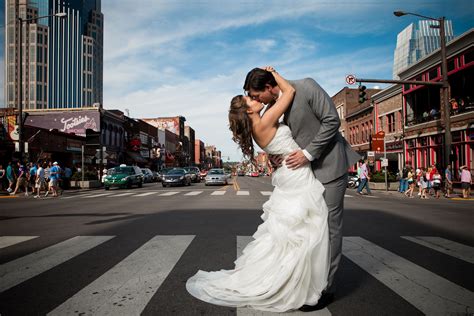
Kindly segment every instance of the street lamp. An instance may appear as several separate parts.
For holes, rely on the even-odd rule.
[[[53,17],[63,18],[67,16],[67,14],[63,12],[59,12],[54,14],[37,17],[26,19],[19,17],[17,17],[19,34],[18,33],[19,49],[18,48],[19,55],[18,61],[19,85],[18,91],[19,113],[18,135],[19,149],[20,160],[22,163],[23,159],[24,148],[23,137],[23,90],[22,75],[23,66],[22,68],[23,60],[23,55],[22,51],[23,41],[22,37],[23,31],[23,23],[28,23],[28,22],[44,18]]]
[[[448,97],[449,84],[448,80],[447,67],[446,44],[445,31],[445,17],[435,18],[429,17],[414,13],[400,11],[396,11],[392,13],[398,17],[406,15],[411,15],[416,16],[430,20],[437,21],[439,26],[431,26],[440,29],[440,42],[441,60],[442,82],[442,101],[444,104],[444,110],[445,132],[444,139],[445,137],[444,148],[444,161],[447,166],[450,162],[451,147],[452,141],[450,115],[450,109]]]

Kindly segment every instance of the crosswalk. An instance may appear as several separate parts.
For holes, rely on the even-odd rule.
[[[182,263],[181,259],[186,251],[193,246],[194,235],[158,235],[146,241],[129,255],[122,258],[101,275],[58,305],[48,311],[48,315],[139,315],[146,307],[176,266]],[[343,256],[347,258],[349,263],[355,265],[424,314],[429,315],[467,315],[474,312],[474,293],[467,289],[379,245],[375,242],[359,236],[346,236],[343,243]],[[0,265],[0,295],[7,293],[16,286],[30,282],[42,274],[69,261],[88,254],[88,251],[99,246],[108,247],[117,236],[76,236],[38,250]],[[399,238],[410,242],[413,247],[425,247],[428,252],[439,253],[461,260],[467,264],[473,264],[474,247],[440,237],[428,236],[400,236]],[[11,249],[32,242],[42,236],[0,236],[0,249]],[[236,257],[240,256],[243,249],[253,238],[249,236],[235,236]],[[238,308],[236,312],[238,316],[257,315],[272,315],[265,313],[246,308]],[[332,315],[331,306],[311,315]],[[304,315],[296,312],[279,315]],[[179,285],[184,286],[185,280],[179,280]],[[70,273],[81,273],[81,271],[70,271]]]
[[[207,195],[215,197],[218,196],[256,196],[261,197],[270,196],[272,193],[272,191],[258,191],[240,190],[236,191],[230,190],[229,191],[223,190],[218,190],[212,191],[208,190],[178,191],[169,191],[158,190],[154,191],[149,191],[145,192],[141,191],[123,192],[119,191],[115,192],[107,192],[103,193],[95,192],[82,193],[78,194],[73,194],[65,196],[61,196],[60,199],[78,199],[89,200],[97,198],[112,198],[123,197],[127,198],[134,197],[167,197],[179,195],[182,196],[194,196]]]

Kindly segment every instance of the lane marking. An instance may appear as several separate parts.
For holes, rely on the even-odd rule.
[[[103,196],[105,196],[113,194],[114,193],[104,193],[100,194],[97,194],[88,196],[84,196],[82,197],[83,199],[88,198],[95,198]]]
[[[109,198],[114,197],[118,197],[130,195],[134,194],[134,192],[127,192],[123,193],[110,196],[107,197]]]
[[[150,240],[100,277],[77,293],[47,315],[80,315],[84,314],[91,315],[140,315],[150,300],[167,277],[195,236],[156,236]]]
[[[402,238],[421,245],[435,250],[437,251],[473,264],[474,264],[474,248],[469,246],[446,239],[438,237],[412,236],[400,236]]]
[[[39,237],[40,236],[0,236],[0,249],[4,248],[20,243]]]
[[[272,191],[260,191],[261,194],[265,196],[270,196],[272,193]]]
[[[1,265],[0,266],[0,292],[3,292],[54,267],[99,245],[115,237],[113,236],[77,236],[49,247]]]
[[[200,194],[204,192],[202,191],[192,191],[183,195],[188,196],[195,196]]]
[[[345,194],[344,197],[347,198],[352,198],[355,196]]]
[[[249,195],[249,191],[244,191],[238,190],[236,195],[244,195],[248,196]]]
[[[164,193],[158,195],[160,196],[170,196],[180,193],[175,191],[169,191],[171,192],[168,192]]]
[[[210,194],[212,195],[217,195],[221,196],[225,194],[227,192],[225,191],[215,191]]]
[[[146,192],[144,193],[133,195],[135,197],[141,197],[151,195],[159,193],[157,192]]]
[[[427,315],[445,315],[459,313],[474,312],[474,293],[411,262],[360,237],[344,237],[343,248],[343,254],[348,258],[403,298],[422,312]]]

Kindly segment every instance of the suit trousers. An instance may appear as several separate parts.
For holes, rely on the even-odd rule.
[[[348,178],[347,173],[342,176],[330,182],[322,184],[325,188],[324,196],[328,209],[328,223],[330,247],[330,260],[331,258],[327,287],[325,291],[327,292],[334,293],[336,289],[335,290],[334,278],[340,263],[342,255],[342,237],[343,219],[344,197],[347,186]]]

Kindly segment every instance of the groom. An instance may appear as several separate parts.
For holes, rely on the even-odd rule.
[[[287,168],[295,169],[310,163],[316,178],[325,186],[324,198],[328,207],[328,221],[330,245],[330,256],[331,260],[327,286],[316,306],[303,305],[299,310],[307,312],[324,308],[333,301],[335,292],[334,277],[341,259],[342,241],[343,207],[344,196],[347,185],[347,171],[349,167],[361,158],[350,146],[339,132],[340,120],[334,104],[328,94],[312,78],[307,78],[288,82],[297,90],[292,104],[284,116],[284,122],[290,127],[293,137],[302,150],[298,150],[290,154],[286,160]],[[271,73],[259,68],[255,68],[247,74],[244,86],[246,93],[253,99],[272,106],[280,95],[280,90]]]

